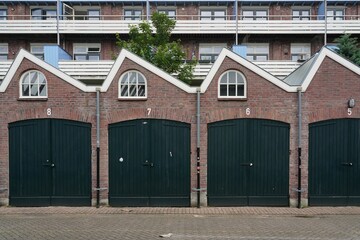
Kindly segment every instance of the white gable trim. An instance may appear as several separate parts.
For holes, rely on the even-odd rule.
[[[110,71],[101,88],[101,92],[106,92],[110,86],[110,85],[113,80],[117,81],[120,79],[114,79],[115,76],[122,64],[125,59],[126,58],[127,58],[138,64],[148,70],[152,72],[165,80],[179,88],[188,93],[196,93],[196,88],[192,87],[177,79],[172,76],[159,68],[150,63],[138,56],[125,49],[122,49],[118,57]]]
[[[309,86],[315,75],[319,69],[325,58],[326,57],[328,57],[332,59],[346,68],[350,70],[359,75],[360,75],[360,67],[351,62],[339,55],[325,47],[323,47],[320,52],[318,57],[315,62],[312,66],[301,86],[304,93]]]
[[[21,49],[11,66],[2,83],[0,86],[0,92],[5,92],[7,88],[19,67],[23,59],[27,59],[42,68],[50,72],[58,77],[63,80],[76,87],[85,92],[95,92],[97,88],[87,86],[81,82],[78,81],[74,79],[58,69],[38,58],[26,51],[22,49]]]
[[[217,81],[217,79],[213,79],[216,73],[217,73],[225,58],[228,57],[241,65],[254,72],[275,85],[284,90],[288,92],[295,92],[297,91],[297,87],[291,86],[282,81],[264,70],[256,65],[250,62],[233,52],[229,50],[224,48],[221,52],[205,79],[201,85],[201,91],[202,93],[206,92],[207,89],[212,81]],[[249,79],[247,78],[249,82],[250,80]]]

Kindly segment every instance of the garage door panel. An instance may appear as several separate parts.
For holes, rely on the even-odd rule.
[[[10,203],[14,206],[23,206],[25,201],[30,206],[46,206],[50,204],[51,185],[50,178],[50,166],[48,162],[49,158],[48,145],[49,141],[48,136],[48,125],[46,121],[40,120],[39,121],[26,123],[22,122],[14,123],[9,125],[9,140],[10,164]]]
[[[74,121],[48,119],[34,119],[9,124],[10,166],[10,205],[17,206],[38,206],[61,205],[71,205],[77,201],[73,199],[65,200],[69,197],[78,199],[79,198],[84,198],[74,205],[90,205],[91,197],[91,174],[90,170],[91,158],[91,150],[90,125],[87,126],[87,135],[82,131],[72,128],[68,130],[64,127],[64,123],[75,124],[82,124]],[[86,158],[82,155],[84,150],[79,144],[85,144],[88,149]],[[58,124],[59,127],[52,128]]]
[[[181,197],[181,195],[187,198],[189,191],[189,178],[190,180],[189,171],[189,165],[183,161],[188,158],[190,151],[190,147],[189,143],[190,133],[186,124],[176,123],[178,124],[168,124],[167,121],[158,121],[152,123],[153,125],[150,141],[152,151],[151,158],[154,165],[153,169],[150,170],[153,184],[151,188],[151,194],[152,198],[168,197],[175,196]]]
[[[244,187],[246,184],[246,168],[248,167],[246,164],[246,154],[247,156],[246,147],[245,134],[241,134],[246,128],[246,124],[239,125],[219,122],[211,125],[210,124],[208,133],[209,137],[208,146],[208,154],[209,158],[208,167],[208,175],[210,176],[208,179],[208,196],[215,201],[222,196],[229,198],[228,196],[238,197],[247,195],[246,188]],[[233,184],[234,181],[238,184]],[[244,161],[239,161],[241,159]]]
[[[258,119],[239,119],[237,120],[230,120],[209,124],[208,139],[209,144],[208,151],[208,201],[209,205],[218,206],[233,206],[256,205],[264,206],[269,205],[286,206],[290,203],[288,202],[289,136],[289,125],[287,124],[274,121]]]
[[[140,119],[120,123],[112,124],[109,128],[109,183],[109,197],[110,205],[115,206],[190,206],[190,128],[188,124],[165,120],[149,119]],[[122,155],[124,160],[121,164],[119,160]]]
[[[269,197],[274,196],[283,195],[287,199],[288,191],[288,172],[289,164],[288,166],[289,150],[289,127],[287,124],[279,123],[273,123],[271,124],[265,123],[261,120],[256,120],[252,126],[249,144],[251,149],[249,153],[253,163],[252,170],[251,168],[252,173],[250,176],[249,195]],[[274,197],[274,199],[278,199],[278,197]]]
[[[65,120],[54,120],[51,122],[52,136],[52,157],[54,166],[53,191],[53,205],[60,205],[65,204],[70,205],[90,205],[91,187],[91,159],[91,125],[84,123],[77,123]],[[78,200],[80,203],[76,203]]]
[[[346,205],[357,205],[356,201],[360,195],[360,191],[357,183],[360,181],[358,164],[359,160],[359,131],[360,127],[358,119],[338,119],[336,120],[331,120],[310,124],[309,132],[309,205],[337,206]]]
[[[147,150],[144,145],[144,139],[147,135],[147,126],[140,121],[134,121],[130,123],[128,122],[112,125],[109,129],[109,201],[112,206],[125,206],[129,203],[127,206],[138,206],[148,198],[147,186],[148,182],[147,180],[148,174],[147,169],[144,165],[146,160],[145,155]]]

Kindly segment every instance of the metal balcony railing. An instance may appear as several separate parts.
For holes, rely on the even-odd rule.
[[[310,16],[308,20],[293,20],[291,16],[283,16],[269,16],[265,18],[258,18],[255,20],[245,19],[241,16],[238,17],[238,34],[322,34],[325,30],[325,20],[319,16]],[[97,34],[99,33],[112,34],[116,33],[125,34],[129,32],[129,25],[138,24],[143,20],[124,20],[125,16],[108,16],[100,16],[95,20],[93,15],[90,20],[86,20],[90,16],[61,16],[59,23],[59,32],[62,34]],[[176,25],[173,34],[236,34],[236,23],[235,16],[224,16],[222,19],[218,17],[212,20],[205,19],[201,19],[201,16],[186,16],[176,16]],[[6,20],[0,20],[0,34],[29,34],[33,33],[42,34],[55,34],[57,31],[57,21],[53,18],[46,19],[45,15],[43,20],[34,20],[29,16],[8,16]],[[345,33],[360,34],[360,15],[348,16],[348,15],[339,20],[328,19],[327,24],[327,34],[341,34]],[[141,19],[145,17],[141,15]]]

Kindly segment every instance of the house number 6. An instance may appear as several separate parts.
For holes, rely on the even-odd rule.
[[[246,108],[246,115],[250,115],[251,111],[250,113],[250,108]]]
[[[52,113],[51,108],[47,108],[47,114],[49,117]]]

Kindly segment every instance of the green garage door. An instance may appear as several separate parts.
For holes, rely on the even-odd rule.
[[[190,206],[190,125],[185,123],[165,120],[147,119],[133,120],[109,125],[109,204],[113,206]]]
[[[208,204],[211,206],[288,206],[289,200],[289,124],[270,120],[252,119],[237,119],[211,123],[208,127]]]
[[[338,119],[336,120],[329,120],[310,124],[309,129],[309,205],[314,206],[335,206],[360,205],[360,119]]]
[[[10,192],[10,205],[15,206],[48,206],[52,205],[81,206],[87,206],[91,205],[91,124],[66,120],[54,119],[38,119],[17,122],[9,124]]]

